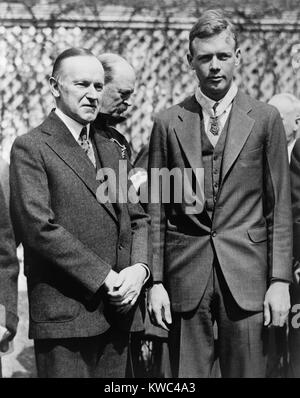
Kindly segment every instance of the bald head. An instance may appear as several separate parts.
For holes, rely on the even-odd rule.
[[[124,58],[116,54],[110,53],[104,53],[98,57],[103,67],[105,75],[105,84],[104,88],[101,112],[108,114],[117,118],[123,115],[130,105],[129,101],[130,97],[134,91],[135,80],[136,78],[134,69]]]
[[[287,140],[288,143],[292,141],[295,137],[297,131],[298,125],[300,118],[300,100],[293,95],[289,93],[280,93],[275,95],[269,100],[269,104],[270,104],[276,107],[280,113],[285,129]]]

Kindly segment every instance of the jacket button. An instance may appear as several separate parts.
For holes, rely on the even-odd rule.
[[[216,231],[212,231],[211,234],[212,237],[216,237],[217,233]]]
[[[123,245],[120,244],[119,246],[119,250],[122,250],[123,249]]]

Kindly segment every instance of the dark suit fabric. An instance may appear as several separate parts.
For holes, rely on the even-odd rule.
[[[279,114],[274,108],[252,99],[239,91],[233,103],[229,118],[227,135],[221,163],[220,178],[212,212],[206,210],[207,202],[202,211],[188,214],[186,202],[176,203],[172,197],[169,204],[149,204],[149,211],[152,221],[153,260],[152,262],[154,281],[163,281],[170,297],[173,312],[183,318],[183,314],[198,310],[204,300],[211,274],[217,266],[225,282],[221,284],[220,293],[224,301],[229,294],[241,311],[239,318],[250,318],[249,313],[262,313],[264,296],[271,279],[291,280],[291,227],[290,190],[288,174],[288,162],[284,130]],[[149,174],[152,168],[178,168],[183,172],[184,168],[200,169],[204,167],[202,155],[201,125],[202,111],[194,97],[190,97],[181,103],[159,114],[155,120],[150,142],[149,155]],[[265,362],[264,353],[261,349],[259,356],[253,356],[252,360],[260,360]],[[209,305],[207,316],[214,311]],[[210,358],[206,364],[206,369],[212,363]],[[219,332],[224,322],[218,324]],[[243,376],[250,377],[246,370]],[[227,352],[227,359],[233,356]],[[262,329],[262,318],[259,327]],[[223,376],[231,376],[223,372]],[[217,311],[221,310],[220,303]],[[220,358],[221,365],[224,358]],[[213,338],[209,329],[210,338]]]
[[[18,289],[17,285],[19,269],[19,265],[16,253],[16,247],[11,223],[3,191],[0,185],[0,262],[0,302],[1,306],[4,306],[6,314],[6,325],[1,325],[7,327],[14,337],[16,331],[18,322],[17,309],[17,303]]]
[[[125,154],[128,160],[130,161],[132,153],[131,148],[129,143],[126,139],[123,134],[122,134],[113,126],[116,122],[113,116],[103,113],[99,113],[93,125],[94,129],[100,134],[104,137],[111,140],[115,140],[116,145],[120,144],[126,148]],[[127,120],[125,117],[123,121]]]
[[[295,267],[298,269],[300,260],[300,141],[297,140],[292,152],[290,168],[291,176],[292,211],[293,215],[293,259]],[[289,347],[289,359],[288,376],[292,378],[300,378],[300,338],[299,319],[298,315],[300,306],[300,286],[295,283],[293,283],[290,288],[292,309],[290,317],[288,341]],[[296,321],[292,319],[296,316]],[[293,311],[293,305],[294,307],[295,311]]]
[[[110,269],[118,271],[137,262],[148,263],[147,243],[148,239],[148,218],[139,205],[116,203],[100,203],[97,199],[97,190],[100,184],[96,179],[96,170],[64,124],[52,111],[49,116],[39,127],[16,139],[11,152],[11,209],[16,234],[24,246],[24,267],[28,283],[29,309],[30,313],[29,336],[35,339],[53,339],[84,338],[103,335],[110,327],[127,330],[133,326],[135,316],[141,311],[133,309],[126,315],[117,314],[107,303],[105,293],[101,287]],[[115,144],[95,133],[93,139],[102,167],[108,167],[118,172],[120,153]],[[140,314],[134,327],[142,328],[142,319]]]

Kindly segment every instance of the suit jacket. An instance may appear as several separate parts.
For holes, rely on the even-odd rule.
[[[291,259],[292,243],[290,190],[286,141],[283,127],[279,114],[275,108],[252,99],[239,91],[233,103],[223,157],[220,184],[212,219],[204,209],[196,214],[187,214],[185,201],[177,203],[171,198],[170,203],[150,203],[149,210],[152,220],[153,259],[152,264],[154,281],[164,281],[170,296],[173,311],[189,311],[197,306],[203,294],[216,255],[225,278],[233,297],[243,309],[257,311],[262,310],[265,293],[271,278],[291,281]],[[159,114],[154,123],[149,150],[149,177],[152,168],[190,168],[194,170],[203,168],[200,133],[201,111],[200,106],[193,96]]]
[[[300,140],[298,139],[295,144],[293,150],[291,154],[291,162],[290,166],[291,176],[291,190],[292,202],[293,224],[293,259],[295,268],[300,268],[300,244],[299,246],[300,238]]]
[[[101,286],[111,269],[118,271],[137,262],[149,263],[147,251],[149,219],[140,206],[128,203],[100,203],[97,199],[97,192],[100,182],[96,180],[96,171],[92,164],[62,121],[52,112],[42,124],[30,132],[16,139],[11,152],[11,201],[12,217],[16,235],[24,245],[24,267],[28,282],[28,287],[30,318],[30,338],[60,338],[93,336],[102,333],[115,323],[127,329],[131,327],[134,311],[124,316],[115,314],[106,301],[106,295]],[[119,160],[121,157],[116,145],[98,134],[93,134],[102,167],[112,168],[118,177]]]
[[[3,306],[5,309],[5,325],[1,323],[1,326],[5,326],[12,333],[12,337],[16,333],[17,323],[18,325],[17,307],[18,285],[17,285],[19,269],[19,265],[16,253],[16,247],[13,232],[5,199],[2,189],[0,185],[0,260],[0,292],[1,318],[3,318]]]
[[[122,134],[115,128],[110,125],[115,123],[114,117],[108,114],[105,114],[100,112],[97,117],[93,124],[94,129],[100,134],[104,137],[111,140],[115,140],[116,145],[120,145],[124,146],[126,150],[124,154],[129,161],[130,161],[132,153],[131,148],[129,143],[126,139],[123,134]],[[123,121],[127,120],[125,117]]]

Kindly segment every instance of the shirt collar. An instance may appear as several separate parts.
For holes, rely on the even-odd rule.
[[[195,92],[195,96],[197,101],[201,106],[210,116],[214,116],[214,113],[212,109],[215,103],[218,102],[219,104],[217,107],[216,112],[216,116],[219,116],[224,113],[231,104],[237,93],[238,89],[237,85],[234,83],[232,83],[231,86],[226,94],[221,100],[217,101],[215,101],[205,95],[201,90],[199,86],[197,88]]]
[[[70,131],[75,140],[78,141],[81,131],[83,127],[87,127],[87,135],[89,139],[90,129],[90,123],[85,126],[81,124],[64,113],[58,108],[57,109],[56,107],[55,112],[57,115],[63,122]]]

